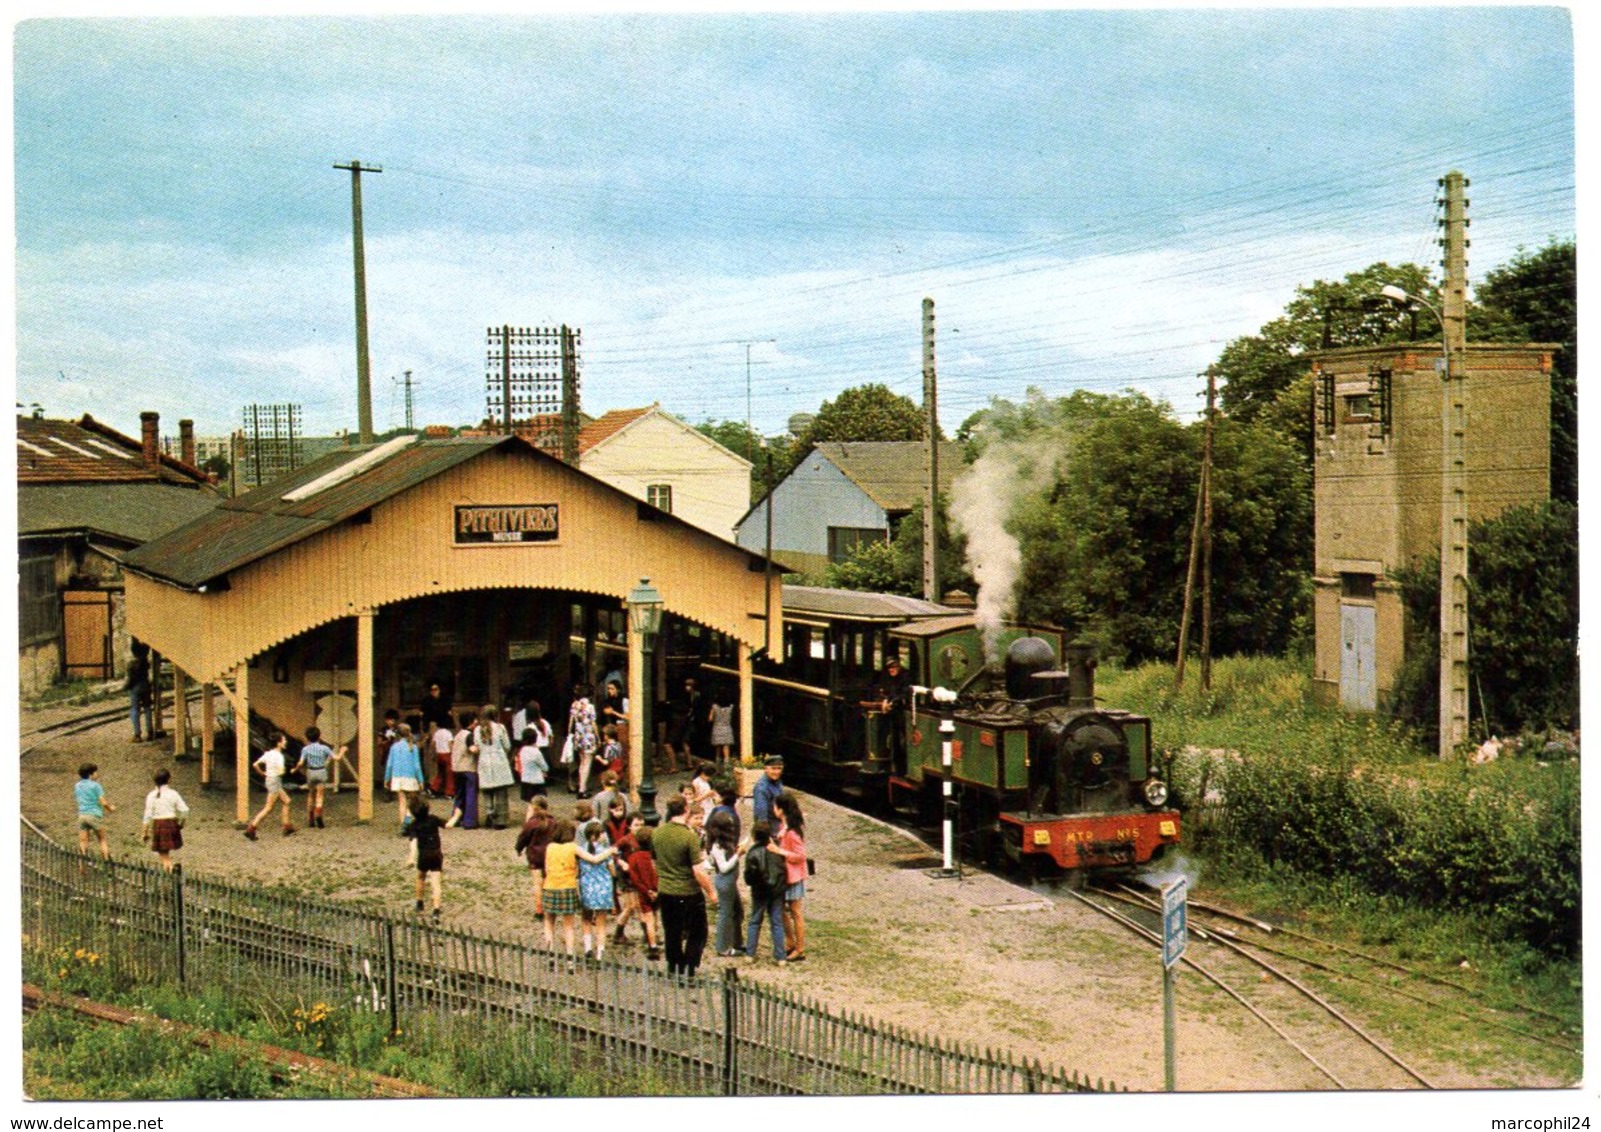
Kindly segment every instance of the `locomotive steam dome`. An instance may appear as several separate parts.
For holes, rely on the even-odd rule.
[[[1036,673],[1051,671],[1056,667],[1056,657],[1049,643],[1042,638],[1030,636],[1015,639],[1008,649],[1005,664],[1005,683],[1008,696],[1016,700],[1036,699],[1049,691],[1033,678]]]

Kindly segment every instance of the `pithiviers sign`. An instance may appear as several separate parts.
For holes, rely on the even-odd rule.
[[[533,504],[457,505],[454,510],[454,544],[459,545],[490,544],[518,544],[553,541],[559,536],[559,505],[555,503]]]

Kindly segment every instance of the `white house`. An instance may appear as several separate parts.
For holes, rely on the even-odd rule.
[[[751,463],[662,409],[658,403],[644,408],[612,410],[582,426],[579,435],[579,465],[582,471],[721,538],[732,538],[736,524],[749,508]]]

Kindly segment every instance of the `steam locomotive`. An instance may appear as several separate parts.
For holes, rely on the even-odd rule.
[[[782,653],[755,665],[755,729],[762,751],[786,756],[786,779],[840,789],[871,807],[887,804],[938,821],[952,805],[961,856],[1001,865],[1052,865],[1064,871],[1142,865],[1179,840],[1180,814],[1167,806],[1167,788],[1154,756],[1149,718],[1095,705],[1093,648],[1065,644],[1059,629],[1006,624],[986,642],[972,612],[900,596],[785,586]],[[885,667],[892,656],[905,671],[898,688],[886,687]],[[943,794],[947,777],[953,787],[949,804]]]
[[[905,770],[891,766],[887,781],[890,792],[910,793],[927,813],[930,794],[951,778],[959,828],[966,826],[978,854],[995,863],[1051,863],[1065,871],[1145,864],[1179,839],[1179,812],[1167,807],[1168,789],[1152,752],[1150,719],[1126,711],[1097,707],[1094,696],[1094,650],[1086,645],[1067,645],[1015,628],[1001,670],[982,668],[947,707],[931,704],[940,720],[925,712],[909,723]],[[962,645],[941,636],[937,658]]]

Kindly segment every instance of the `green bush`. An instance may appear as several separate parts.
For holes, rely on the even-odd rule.
[[[1324,877],[1353,877],[1375,894],[1400,896],[1415,905],[1481,912],[1493,933],[1525,942],[1549,954],[1573,955],[1579,945],[1579,796],[1577,763],[1461,768],[1457,773],[1408,775],[1399,769],[1335,763],[1320,765],[1279,753],[1260,752],[1216,765],[1214,780],[1226,801],[1225,818],[1216,833],[1228,848],[1248,848],[1270,863],[1286,865]]]
[[[1370,893],[1424,907],[1477,913],[1492,934],[1526,943],[1549,955],[1576,955],[1579,943],[1579,762],[1569,758],[1545,763],[1525,754],[1482,765],[1437,761],[1405,724],[1314,705],[1304,663],[1270,658],[1226,658],[1213,665],[1213,688],[1203,692],[1193,662],[1184,689],[1175,692],[1171,665],[1156,663],[1125,672],[1109,666],[1099,677],[1099,697],[1109,704],[1151,714],[1155,741],[1171,751],[1173,797],[1193,815],[1186,823],[1186,838],[1228,857],[1245,851],[1266,863],[1333,880],[1354,882]],[[1208,793],[1224,803],[1198,822]]]

